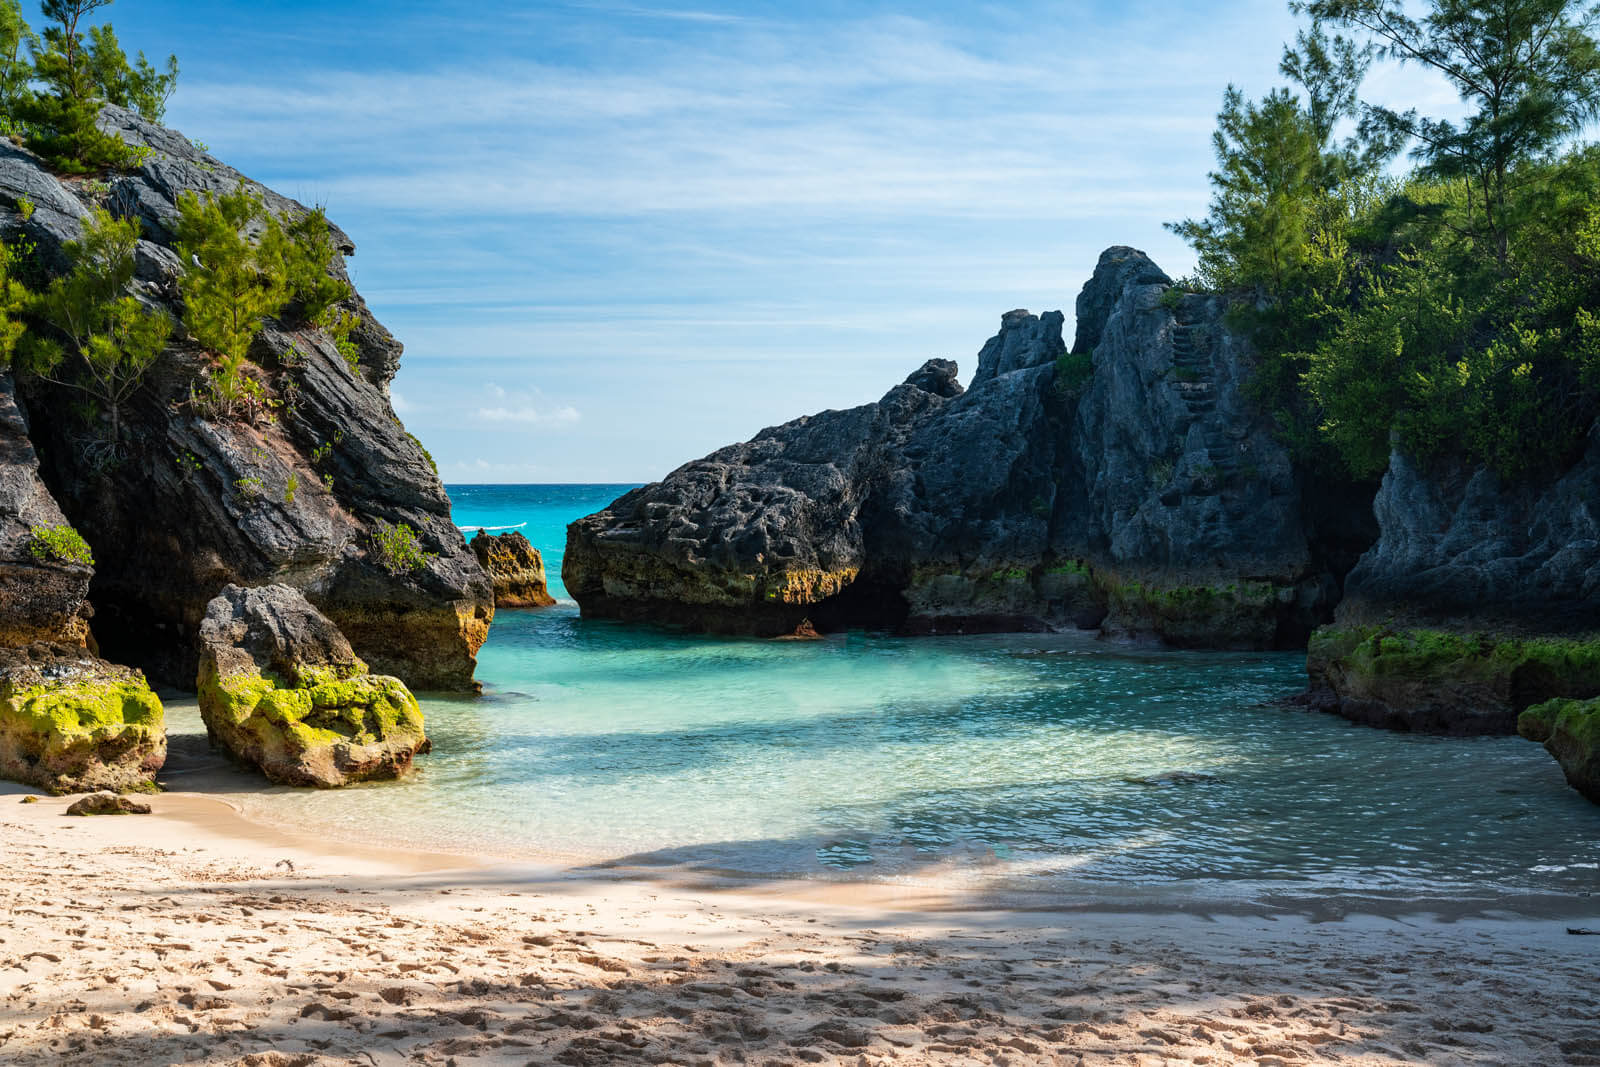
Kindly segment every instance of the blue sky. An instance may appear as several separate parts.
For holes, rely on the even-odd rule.
[[[321,202],[360,246],[351,271],[376,313],[408,347],[394,391],[398,411],[435,454],[447,482],[642,481],[778,421],[875,399],[929,357],[956,358],[965,376],[1007,309],[1067,311],[1104,246],[1134,244],[1180,275],[1193,259],[1161,223],[1204,211],[1214,113],[1228,81],[1258,95],[1273,86],[1280,44],[1294,29],[1281,0],[1228,3],[1104,3],[660,2],[474,3],[122,0],[105,11],[128,50],[178,54],[184,71],[167,121],[248,174],[306,202]],[[1439,85],[1385,73],[1373,88],[1393,101],[1443,103]]]

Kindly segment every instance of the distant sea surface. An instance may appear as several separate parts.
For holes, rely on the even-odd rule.
[[[483,698],[423,697],[434,749],[410,781],[322,793],[265,788],[242,796],[248,812],[356,840],[582,863],[685,867],[759,877],[868,878],[1045,894],[1051,899],[1163,897],[1485,902],[1592,894],[1600,887],[1600,809],[1579,798],[1541,747],[1514,738],[1444,739],[1384,732],[1269,703],[1304,687],[1304,655],[1164,652],[1116,646],[1080,634],[911,639],[855,632],[805,644],[726,639],[581,619],[559,579],[567,523],[604,507],[629,486],[468,486],[450,487],[459,526],[520,529],[544,554],[558,608],[500,612],[480,659]]]

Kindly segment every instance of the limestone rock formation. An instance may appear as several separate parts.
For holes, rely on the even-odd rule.
[[[414,756],[429,750],[422,715],[413,696],[398,679],[371,674],[338,627],[313,607],[298,590],[282,585],[251,589],[230,585],[211,603],[200,629],[201,657],[197,683],[202,714],[212,739],[244,763],[257,767],[270,779],[283,784],[332,788],[356,782],[396,778],[410,769]]]
[[[1382,535],[1351,572],[1335,624],[1312,641],[1309,662],[1314,703],[1357,721],[1446,732],[1515,733],[1519,712],[1553,698],[1585,698],[1600,695],[1600,426],[1592,430],[1586,451],[1564,475],[1544,485],[1507,488],[1491,471],[1444,463],[1428,469],[1396,451],[1373,507]],[[1428,655],[1396,655],[1392,650],[1413,647],[1428,649]]]
[[[1542,744],[1558,761],[1569,783],[1590,801],[1600,805],[1600,700],[1557,700],[1538,705],[1522,713],[1517,729],[1523,737]]]
[[[93,566],[47,540],[55,535],[67,536],[72,528],[39,476],[38,459],[28,435],[28,423],[16,400],[12,374],[0,371],[0,647],[21,647],[42,641],[84,646],[89,635],[87,598]]]
[[[139,672],[109,664],[72,645],[39,644],[19,649],[0,649],[0,777],[35,786],[56,794],[102,790],[121,791],[153,789],[154,777],[165,762],[167,747],[162,704]]]
[[[189,403],[190,389],[212,368],[213,360],[191,342],[173,341],[125,410],[121,462],[107,466],[93,447],[98,430],[77,416],[74,396],[40,382],[19,382],[44,482],[69,521],[94,549],[95,637],[110,658],[139,665],[164,683],[188,686],[196,675],[195,636],[209,601],[227,584],[293,584],[336,621],[368,662],[422,689],[468,689],[493,612],[493,588],[451,520],[449,500],[427,454],[399,423],[387,394],[402,349],[356,295],[343,310],[359,316],[349,361],[317,328],[271,321],[250,355],[273,418],[208,418]],[[187,267],[171,249],[177,199],[184,191],[223,192],[242,183],[262,195],[270,209],[288,218],[307,210],[230,169],[177,134],[115,107],[105,108],[102,125],[150,152],[136,171],[104,185],[54,178],[24,149],[0,142],[0,233],[34,242],[40,262],[53,270],[67,267],[61,246],[76,238],[91,206],[142,220],[146,238],[138,247],[136,296],[179,317],[178,281]],[[379,537],[386,528],[410,529],[419,550],[407,560],[386,558]],[[331,236],[346,255],[355,249],[336,229]],[[17,204],[25,198],[34,204],[27,218]]]
[[[1197,647],[1293,647],[1330,616],[1344,571],[1371,539],[1355,529],[1356,553],[1329,550],[1344,529],[1309,517],[1290,459],[1242,393],[1253,353],[1225,326],[1221,301],[1177,293],[1163,272],[1133,248],[1108,250],[1079,301],[1075,355],[1066,351],[1061,313],[1007,312],[964,391],[951,362],[933,359],[875,404],[798,419],[687,465],[570,527],[563,579],[587,614],[773,636],[790,633],[807,617],[821,630],[864,624],[927,633],[1095,627]]]
[[[545,568],[541,554],[518,530],[496,535],[481,529],[469,544],[493,584],[496,608],[539,608],[553,606],[557,601],[548,591]]]

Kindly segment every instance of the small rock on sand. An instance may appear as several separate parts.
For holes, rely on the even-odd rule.
[[[152,810],[149,805],[109,792],[103,791],[87,795],[72,804],[67,810],[66,814],[72,816],[138,814],[150,814]]]

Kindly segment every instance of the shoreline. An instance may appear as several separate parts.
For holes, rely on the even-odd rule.
[[[1383,918],[1351,914],[1335,922],[1283,916],[1116,910],[1046,911],[941,908],[919,895],[840,887],[734,886],[499,865],[314,839],[249,822],[225,800],[180,793],[151,797],[155,815],[66,819],[64,797],[22,805],[20,789],[0,793],[7,909],[0,921],[0,1057],[19,1065],[182,1061],[272,1067],[360,1063],[698,1062],[939,1063],[1207,1062],[1596,1062],[1600,938],[1570,937],[1561,923],[1510,917]]]

